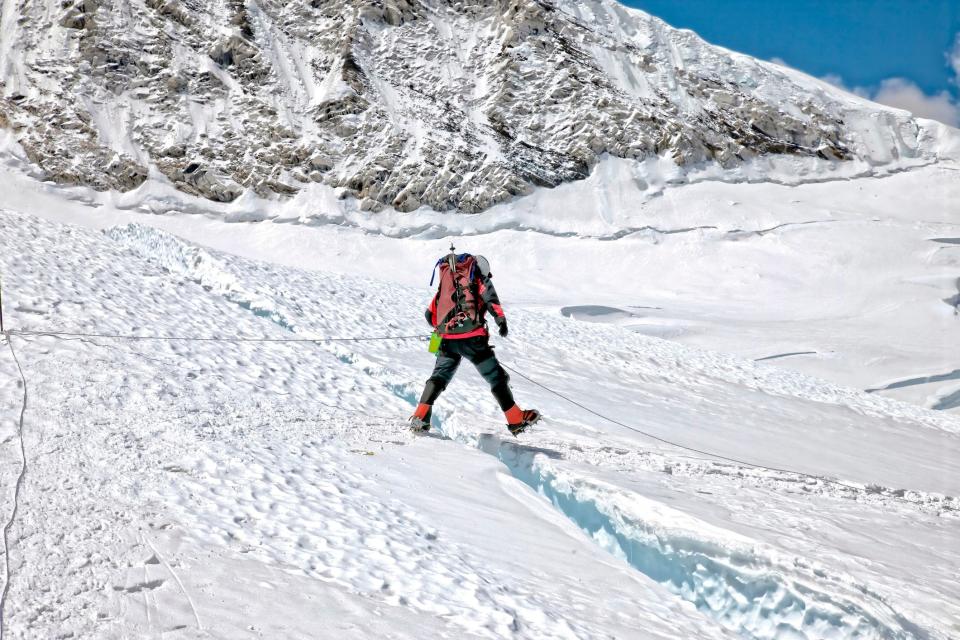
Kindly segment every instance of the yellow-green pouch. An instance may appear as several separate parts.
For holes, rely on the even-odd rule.
[[[428,349],[431,354],[438,354],[442,340],[442,339],[438,333],[434,332],[431,335]]]

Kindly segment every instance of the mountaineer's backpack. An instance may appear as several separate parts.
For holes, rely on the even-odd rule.
[[[440,276],[439,287],[436,299],[436,331],[441,334],[463,334],[472,332],[484,326],[483,307],[476,280],[477,270],[477,259],[471,254],[456,254],[452,252],[439,260],[435,266],[435,274],[438,266]],[[431,287],[434,281],[431,277]]]

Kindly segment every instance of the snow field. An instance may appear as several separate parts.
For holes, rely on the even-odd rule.
[[[948,375],[959,367],[951,346],[956,331],[960,246],[939,240],[960,237],[954,203],[960,202],[960,177],[955,160],[879,178],[865,178],[790,186],[767,183],[702,182],[667,188],[659,197],[646,198],[633,182],[633,166],[609,157],[601,162],[587,180],[544,191],[473,217],[419,212],[340,215],[344,202],[317,192],[279,203],[246,196],[226,206],[197,200],[152,180],[130,194],[104,193],[44,185],[32,178],[26,161],[7,140],[0,181],[9,207],[55,220],[98,228],[139,222],[235,255],[316,271],[365,275],[423,289],[429,267],[452,240],[463,250],[490,256],[507,305],[557,313],[568,307],[604,306],[620,311],[591,319],[616,322],[637,332],[753,359],[773,358],[772,363],[881,395],[949,411],[955,408],[960,379]],[[254,224],[224,224],[220,221],[261,220]]]
[[[245,622],[243,633],[312,635],[309,616],[276,620],[248,602],[271,590],[317,599],[356,634],[370,627],[349,612],[354,605],[401,622],[405,611],[420,611],[431,634],[466,632],[492,637],[720,637],[728,633],[750,637],[949,637],[958,606],[949,596],[956,566],[957,419],[765,365],[534,310],[509,308],[512,338],[499,346],[505,362],[627,424],[717,453],[838,478],[853,488],[703,459],[613,428],[514,377],[517,399],[549,416],[541,428],[518,442],[508,440],[489,394],[467,366],[437,406],[438,429],[455,441],[409,437],[402,426],[431,364],[421,343],[293,344],[71,341],[14,336],[39,399],[26,430],[38,471],[24,494],[8,613],[14,638],[36,629],[114,637],[136,632],[222,637]],[[296,270],[217,254],[140,225],[118,227],[101,234],[6,212],[0,219],[6,294],[14,297],[11,327],[194,336],[309,337],[420,333],[422,291],[359,277]],[[233,621],[214,611],[221,590],[239,607]],[[248,567],[272,588],[242,581]]]
[[[463,553],[442,551],[444,543],[430,543],[430,531],[410,522],[412,510],[386,504],[376,509],[377,497],[361,490],[356,473],[336,471],[348,465],[347,456],[364,454],[386,435],[399,447],[409,438],[397,419],[371,434],[371,420],[360,415],[360,454],[320,452],[313,461],[300,444],[287,465],[317,469],[305,484],[283,481],[303,494],[277,490],[284,467],[271,474],[275,458],[262,459],[264,451],[282,446],[277,440],[260,441],[252,434],[270,417],[287,433],[304,415],[283,417],[284,396],[305,399],[315,411],[326,411],[341,393],[357,399],[339,418],[312,415],[308,427],[331,435],[342,425],[335,449],[354,436],[358,412],[366,401],[382,410],[396,398],[379,383],[334,373],[351,367],[346,354],[326,356],[313,353],[289,369],[312,383],[312,391],[291,382],[278,363],[291,361],[296,350],[283,346],[258,367],[251,345],[201,345],[183,366],[185,352],[176,344],[121,346],[89,340],[61,343],[38,338],[23,343],[48,355],[34,370],[38,386],[47,386],[50,402],[37,409],[35,421],[48,426],[53,435],[38,431],[31,445],[57,462],[51,480],[33,488],[23,506],[33,514],[18,523],[18,539],[27,561],[18,567],[24,580],[13,588],[9,618],[30,623],[12,627],[15,636],[40,628],[110,637],[133,633],[201,633],[208,611],[191,612],[184,602],[201,600],[211,589],[201,581],[200,595],[176,595],[181,586],[152,561],[149,546],[186,529],[204,555],[233,539],[232,553],[244,554],[251,539],[269,539],[269,559],[309,577],[338,581],[356,593],[375,595],[378,602],[406,603],[489,636],[503,636],[513,625],[524,630],[520,637],[589,637],[603,633],[594,624],[574,633],[536,602],[543,585],[538,580],[517,595],[506,585],[506,595],[473,593],[480,578],[463,571]],[[82,330],[90,314],[115,331],[129,320],[115,312],[128,302],[119,289],[139,290],[153,311],[180,309],[185,291],[210,298],[211,306],[193,306],[177,323],[145,310],[133,326],[162,326],[198,333],[222,330],[217,318],[231,317],[230,329],[243,333],[253,323],[270,333],[277,324],[185,278],[177,287],[120,268],[132,266],[129,253],[112,243],[96,248],[103,236],[86,234],[70,252],[31,250],[16,261],[15,270],[23,274],[48,274],[71,301],[87,300],[71,317]],[[219,431],[210,420],[198,420],[194,434],[179,428],[196,409],[192,399],[207,407],[214,396],[226,403],[212,414],[229,416],[226,428],[242,449],[230,452],[218,441],[207,458],[194,454]],[[234,392],[237,386],[280,401],[255,418],[230,409],[249,402]],[[397,564],[425,546],[438,547],[416,572]],[[32,226],[16,239],[37,250],[43,243],[41,225]],[[45,584],[58,575],[58,564],[76,556],[79,560],[61,583]],[[182,500],[184,513],[201,517],[174,528],[169,519],[180,512],[171,506]],[[195,561],[171,568],[179,574],[206,573]],[[33,562],[32,556],[58,543],[65,551]],[[516,581],[503,572],[486,577],[485,585]],[[98,277],[74,280],[66,275],[81,267]],[[252,626],[282,631],[283,624],[254,619]],[[247,498],[230,490],[237,481],[250,483]],[[64,380],[61,373],[78,360],[87,363]],[[329,555],[303,552],[302,547],[333,547]],[[395,522],[383,538],[381,519],[392,514]],[[55,504],[61,492],[73,502],[67,509]],[[47,437],[66,440],[66,447],[48,447]],[[251,532],[242,536],[244,509],[249,515]],[[45,596],[37,600],[27,596],[39,583]],[[65,307],[68,300],[59,297],[43,308]],[[94,613],[79,592],[101,603]],[[393,581],[401,596],[391,597],[384,585]],[[369,553],[356,556],[350,551],[369,542]],[[282,502],[301,505],[300,511],[279,508]],[[181,474],[196,475],[196,483],[182,483]],[[648,591],[624,599],[651,600]],[[96,280],[119,277],[112,288]],[[675,625],[660,622],[662,637]],[[711,634],[701,622],[693,633]],[[218,638],[228,626],[221,625],[211,633]],[[667,621],[674,615],[667,607],[661,617]],[[69,527],[70,520],[84,520],[83,526]],[[331,495],[350,494],[338,504]],[[70,447],[82,438],[82,450]],[[55,518],[45,511],[59,508]]]

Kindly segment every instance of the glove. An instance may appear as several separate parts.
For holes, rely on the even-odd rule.
[[[502,337],[507,337],[508,333],[508,329],[507,322],[505,318],[497,318],[497,322],[499,329],[499,335]]]

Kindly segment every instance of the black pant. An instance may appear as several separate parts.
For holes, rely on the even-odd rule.
[[[488,336],[478,336],[473,338],[459,339],[446,339],[442,341],[433,372],[427,382],[420,403],[432,405],[442,392],[452,380],[463,358],[467,358],[489,384],[492,392],[504,412],[511,408],[516,404],[509,386],[509,375],[499,363],[490,344]]]

